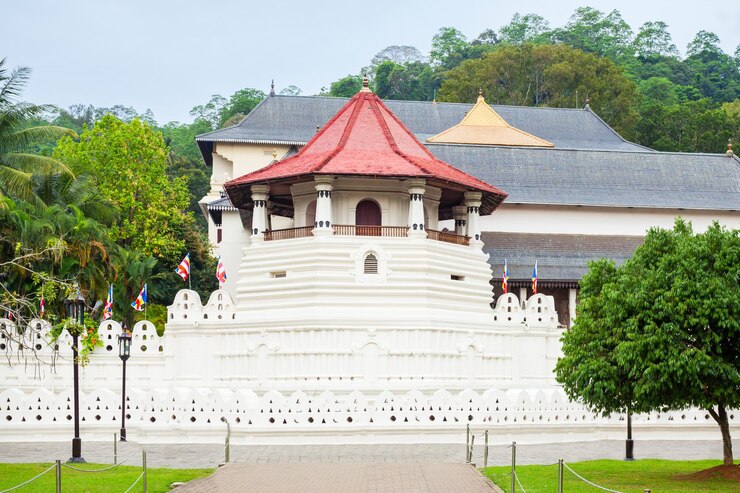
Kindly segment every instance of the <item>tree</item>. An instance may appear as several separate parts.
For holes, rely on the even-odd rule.
[[[30,76],[30,69],[24,67],[16,69],[9,73],[5,66],[5,59],[0,59],[0,197],[11,197],[31,202],[37,205],[43,205],[41,199],[34,193],[32,177],[34,173],[54,171],[72,175],[71,170],[60,161],[46,156],[34,154],[30,151],[34,144],[58,139],[63,136],[77,136],[74,132],[65,128],[49,125],[29,127],[29,120],[39,117],[52,107],[20,103],[18,99]]]
[[[129,123],[125,123],[111,115],[106,115],[91,128],[84,130],[78,143],[70,138],[61,139],[53,156],[70,164],[74,170],[90,173],[95,179],[101,196],[115,205],[120,211],[120,216],[109,224],[111,236],[115,242],[124,247],[132,247],[146,254],[162,258],[175,258],[182,252],[184,245],[183,235],[187,224],[192,221],[191,215],[183,212],[187,207],[189,199],[185,178],[169,179],[166,173],[168,164],[168,151],[164,143],[162,135],[137,119]]]
[[[332,83],[331,83],[328,95],[336,97],[353,97],[362,87],[362,77],[355,75],[348,75],[344,77]]]
[[[584,279],[578,316],[571,330],[563,335],[563,355],[556,367],[556,374],[570,398],[579,399],[595,411],[605,413],[630,411],[639,412],[696,407],[706,410],[717,422],[722,435],[725,466],[734,464],[727,410],[740,406],[740,248],[740,231],[726,229],[715,222],[704,233],[694,234],[690,224],[678,218],[673,230],[651,229],[633,257],[618,268],[605,261],[593,263]]]
[[[386,60],[377,67],[374,81],[376,94],[380,97],[386,99],[429,101],[434,97],[435,81],[434,73],[429,65],[419,62],[410,63],[402,65]]]
[[[190,110],[189,114],[194,117],[195,121],[203,121],[208,123],[211,130],[218,129],[221,122],[222,111],[227,102],[227,100],[221,95],[216,94],[211,96],[210,100],[204,105],[197,105]]]
[[[219,111],[219,124],[221,127],[226,126],[226,122],[235,117],[240,120],[245,116],[258,104],[267,96],[262,90],[250,88],[244,88],[232,94],[228,101],[226,101]]]
[[[446,69],[452,68],[465,59],[464,53],[468,45],[465,35],[454,27],[443,27],[433,36],[432,45],[429,58],[432,65]]]
[[[629,25],[623,20],[619,11],[615,10],[607,14],[590,7],[579,7],[574,13],[564,28],[553,30],[552,37],[554,41],[565,43],[573,47],[602,56],[605,56],[618,61],[622,56],[631,54],[632,31]]]
[[[300,95],[303,91],[298,87],[294,85],[290,85],[280,90],[279,94],[281,95],[296,96]]]
[[[621,69],[608,59],[598,57],[564,45],[500,45],[481,59],[468,60],[448,72],[437,95],[440,101],[465,102],[474,102],[481,88],[488,101],[499,104],[524,105],[539,105],[555,107],[570,107],[581,106],[587,94],[591,99],[591,107],[615,129],[628,135],[637,117],[632,105],[635,99],[635,84],[624,76]]]
[[[646,22],[640,28],[633,42],[633,45],[638,56],[645,58],[657,56],[670,57],[678,57],[678,50],[672,40],[672,36],[668,31],[668,26],[665,22],[660,21],[656,22]]]
[[[511,44],[536,43],[542,40],[545,33],[549,31],[549,22],[537,14],[529,13],[522,16],[518,13],[515,13],[511,21],[506,25],[500,28],[499,33],[499,41]]]
[[[720,39],[715,33],[703,30],[701,30],[696,34],[694,38],[687,46],[687,57],[699,55],[705,52],[714,53],[722,53],[720,45]]]
[[[403,46],[392,45],[385,48],[376,54],[371,61],[371,67],[374,69],[382,63],[388,61],[390,61],[400,65],[416,62],[423,62],[425,61],[424,57],[418,49],[412,46],[403,45]]]

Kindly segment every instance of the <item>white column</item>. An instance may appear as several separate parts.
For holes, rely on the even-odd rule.
[[[519,299],[523,308],[525,305],[525,303],[527,299],[527,289],[526,287],[522,287],[520,288],[519,289]]]
[[[577,291],[575,288],[574,288],[569,289],[569,302],[568,306],[569,310],[570,327],[572,327],[574,322],[575,322],[576,316]]]
[[[252,241],[264,241],[264,232],[267,226],[267,202],[269,195],[269,185],[251,185],[251,197],[254,204],[253,211],[251,237]]]
[[[314,236],[328,236],[333,235],[332,221],[332,210],[331,193],[333,189],[333,176],[327,175],[321,175],[314,178],[317,195],[315,220],[313,232]]]
[[[465,200],[465,205],[467,209],[467,234],[470,238],[470,245],[480,248],[484,245],[481,239],[480,220],[480,209],[482,194],[479,192],[465,192],[464,196]]]
[[[465,206],[456,206],[452,208],[454,221],[455,221],[455,234],[463,236],[466,235],[467,214],[467,210]]]
[[[424,206],[425,180],[421,179],[412,179],[408,181],[409,205],[409,224],[408,237],[417,237],[424,238],[428,235],[425,230],[424,217]]]

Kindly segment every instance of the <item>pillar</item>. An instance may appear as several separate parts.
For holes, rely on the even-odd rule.
[[[409,223],[408,237],[417,237],[424,238],[428,235],[425,230],[424,217],[424,204],[425,180],[421,179],[413,179],[408,180],[409,206]]]
[[[452,208],[455,225],[455,234],[463,236],[466,235],[467,211],[465,206],[456,206]]]
[[[569,301],[568,305],[569,313],[569,326],[572,327],[574,322],[575,322],[576,316],[577,291],[574,287],[569,290]]]
[[[267,226],[267,202],[269,195],[269,185],[251,185],[251,197],[254,205],[253,209],[251,239],[258,242],[264,240],[264,232]]]
[[[470,238],[470,245],[480,248],[484,245],[481,239],[480,220],[480,209],[482,194],[479,192],[465,192],[464,196],[465,200],[465,205],[467,209],[467,234]]]
[[[318,175],[314,180],[317,193],[315,221],[313,232],[314,236],[328,236],[333,235],[332,221],[332,206],[331,195],[333,188],[333,176],[329,175]]]
[[[519,289],[519,299],[523,308],[525,307],[525,305],[527,298],[527,289],[526,287],[522,287],[520,288]]]

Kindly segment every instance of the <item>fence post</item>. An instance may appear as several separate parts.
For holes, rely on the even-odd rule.
[[[488,465],[488,452],[489,454],[488,445],[488,430],[485,430],[484,439],[484,469],[486,469]]]
[[[143,475],[142,479],[143,481],[143,491],[144,493],[148,493],[147,476],[146,452],[147,451],[143,450],[142,449],[142,455]]]
[[[563,464],[563,460],[561,457],[558,461],[558,493],[563,493],[563,471],[564,473]]]
[[[515,493],[516,483],[516,442],[513,440],[512,445],[511,480],[511,488],[510,493]]]
[[[469,452],[469,458],[468,462],[471,463],[472,463],[473,455],[474,443],[475,439],[475,435],[471,435],[471,440]]]
[[[114,447],[114,462],[113,460],[114,465],[117,464],[117,433],[115,432],[113,433],[114,437],[113,443]]]
[[[225,423],[227,427],[227,431],[225,441],[225,464],[228,464],[230,460],[230,425],[228,421],[225,417],[221,417],[221,421]]]
[[[466,425],[466,463],[470,462],[469,456],[470,442],[470,426],[468,422]]]
[[[62,488],[61,484],[62,484],[61,462],[61,460],[57,459],[56,462],[55,478],[56,488],[56,493],[60,493],[62,492]]]

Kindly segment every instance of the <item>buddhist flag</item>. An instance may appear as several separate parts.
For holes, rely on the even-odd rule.
[[[536,260],[532,274],[532,286],[533,294],[537,294],[537,284],[538,280],[537,265],[538,264],[537,260]]]
[[[137,298],[131,305],[136,311],[143,311],[143,307],[147,302],[147,284],[144,285]]]
[[[45,313],[45,302],[43,297],[41,297],[40,300],[40,306],[39,313],[41,318],[43,318]]]
[[[183,281],[187,280],[190,274],[190,257],[188,253],[181,262],[176,269],[176,273],[182,277]]]
[[[226,282],[227,278],[226,271],[220,256],[219,255],[217,269],[216,273],[216,277],[219,281],[220,285],[224,284]]]
[[[107,299],[104,306],[103,315],[103,320],[107,320],[113,317],[113,287],[110,283],[109,287]]]
[[[505,259],[504,267],[503,271],[502,284],[503,293],[505,294],[508,293],[508,281],[509,277],[507,260]]]

